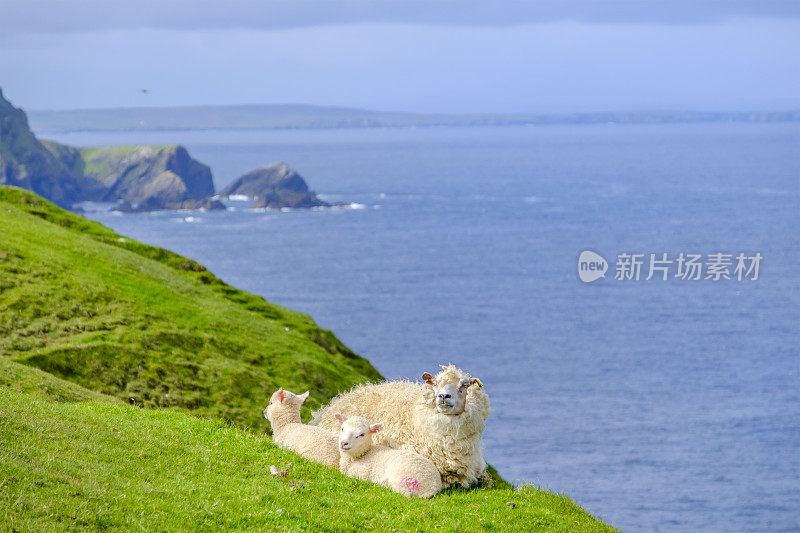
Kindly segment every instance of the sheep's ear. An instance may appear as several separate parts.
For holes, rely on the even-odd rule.
[[[345,420],[346,422],[346,417],[339,413],[336,413],[334,416],[340,424],[344,423]]]
[[[284,390],[281,387],[278,392],[278,398],[281,404],[283,404],[286,398],[286,394]]]
[[[470,384],[471,385],[477,385],[477,386],[479,389],[483,387],[483,385],[481,381],[477,378],[472,378]]]
[[[301,402],[301,404],[309,397],[310,391],[306,391],[306,392],[298,396]]]
[[[435,384],[433,376],[430,373],[426,372],[422,374],[421,379],[425,381],[428,384],[434,386]]]
[[[375,423],[377,424],[370,425],[369,430],[370,433],[376,433],[382,430],[382,424],[380,423]]]

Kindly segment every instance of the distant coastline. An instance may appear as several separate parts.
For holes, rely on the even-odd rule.
[[[121,108],[72,110],[41,110],[28,112],[31,128],[37,132],[200,130],[309,129],[397,128],[404,127],[463,127],[572,124],[651,124],[729,122],[800,122],[800,110],[760,112],[649,111],[536,114],[427,114],[373,111],[351,108],[290,104],[280,105],[259,105]]]

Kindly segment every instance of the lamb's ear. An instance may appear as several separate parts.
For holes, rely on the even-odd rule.
[[[286,394],[284,390],[282,388],[278,390],[278,398],[281,404],[283,404],[284,403],[286,398]]]
[[[479,389],[483,387],[483,385],[481,381],[477,378],[472,378],[470,384],[471,385],[477,385]]]
[[[345,420],[346,422],[346,417],[339,413],[336,413],[334,416],[340,424],[344,423]]]
[[[433,377],[430,373],[426,372],[422,374],[421,379],[425,381],[426,383],[430,385],[435,386],[434,378]]]
[[[375,423],[377,424],[370,425],[369,430],[370,433],[376,433],[382,430],[382,424],[380,423]]]
[[[310,391],[306,391],[306,392],[298,396],[298,397],[300,400],[301,404],[309,397]]]

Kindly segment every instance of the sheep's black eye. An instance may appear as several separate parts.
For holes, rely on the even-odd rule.
[[[358,436],[363,437],[366,435],[363,433]]]

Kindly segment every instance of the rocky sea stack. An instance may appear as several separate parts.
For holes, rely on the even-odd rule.
[[[302,176],[284,162],[275,162],[248,172],[241,176],[219,193],[220,197],[246,197],[255,201],[251,207],[276,209],[285,207],[296,208],[307,208],[330,205],[317,197],[315,193],[309,190],[308,186]]]

